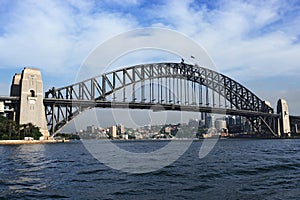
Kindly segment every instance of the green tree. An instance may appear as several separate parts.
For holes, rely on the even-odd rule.
[[[9,119],[3,116],[0,116],[0,140],[4,140],[13,139],[13,140],[20,139],[24,139],[24,137],[32,137],[37,140],[42,136],[42,135],[38,127],[37,127],[31,123],[18,125],[12,120]]]
[[[0,139],[11,139],[15,137],[16,130],[15,129],[16,125],[14,121],[12,120],[10,120],[2,116],[0,116]]]
[[[38,127],[37,127],[31,123],[26,123],[28,124],[22,124],[21,126],[21,130],[20,130],[22,137],[21,135],[21,139],[24,139],[26,137],[31,137],[35,139],[36,140],[38,140],[42,135]]]

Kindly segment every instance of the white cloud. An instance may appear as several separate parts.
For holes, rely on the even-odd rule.
[[[137,0],[107,0],[103,1],[106,2],[108,4],[113,4],[121,6],[131,6],[138,5],[139,3],[139,1]]]
[[[285,98],[291,101],[290,105],[294,113],[300,112],[299,104],[294,100],[300,97],[293,89],[284,84],[289,81],[290,76],[299,76],[300,50],[299,36],[300,34],[300,21],[299,6],[295,5],[290,2],[278,0],[270,1],[247,1],[233,0],[225,1],[209,2],[214,4],[212,7],[200,5],[192,1],[169,1],[164,5],[152,11],[153,15],[160,19],[160,23],[170,26],[194,39],[205,48],[216,64],[217,69],[236,80],[243,83],[247,87],[247,82],[258,79],[287,79],[279,81],[265,82],[250,89],[264,99],[272,100],[272,104],[274,107],[278,98]],[[272,87],[272,94],[268,91]],[[291,80],[295,81],[298,79],[294,78]],[[280,91],[275,90],[280,87]],[[290,93],[295,95],[290,97]]]
[[[283,20],[287,12],[291,12],[292,7],[283,1],[271,1],[267,3],[258,1],[248,2],[233,0],[235,1],[219,1],[212,10],[204,5],[199,5],[192,1],[167,1],[165,5],[149,7],[147,11],[148,18],[153,20],[152,26],[173,28],[193,38],[209,52],[220,71],[229,72],[233,75],[250,79],[249,75],[258,76],[267,76],[272,65],[273,76],[277,74],[288,73],[297,73],[300,47],[297,41],[300,30],[298,22],[299,16],[294,16],[287,20]],[[119,9],[118,11],[110,12],[102,6],[98,6],[94,1],[80,1],[70,0],[66,2],[48,1],[28,1],[15,2],[15,4],[6,17],[10,19],[3,28],[4,32],[0,36],[0,55],[1,65],[6,67],[29,66],[37,66],[49,73],[55,73],[63,68],[65,72],[70,72],[77,68],[92,49],[107,39],[115,35],[139,26],[140,16],[134,16]],[[122,5],[137,6],[141,3],[132,0],[121,3]],[[106,2],[106,4],[120,4],[116,2]]]
[[[211,10],[204,6],[200,6],[191,1],[171,1],[154,12],[157,16],[164,12],[163,18],[176,29],[190,36],[206,48],[218,67],[222,71],[229,72],[234,76],[242,78],[254,78],[258,76],[272,76],[282,74],[298,73],[299,59],[300,45],[294,42],[300,33],[299,24],[299,16],[295,16],[285,19],[287,13],[291,11],[293,5],[289,6],[285,1],[268,1],[268,3],[257,1],[246,2],[242,1],[221,1],[215,9]],[[234,71],[235,67],[239,71]]]
[[[1,65],[5,67],[30,66],[37,66],[48,73],[56,73],[61,72],[65,74],[70,73],[78,68],[82,61],[95,46],[111,36],[135,27],[137,22],[128,15],[124,16],[119,13],[109,13],[100,9],[94,12],[94,6],[91,2],[87,3],[84,1],[70,1],[67,3],[58,1],[19,1],[7,15],[10,19],[10,23],[6,23],[3,34],[0,37],[0,55]]]

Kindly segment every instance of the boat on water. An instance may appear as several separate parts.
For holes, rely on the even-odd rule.
[[[213,128],[209,128],[207,132],[207,133],[202,134],[202,135],[204,139],[211,138],[220,138],[221,136],[221,132],[218,132],[216,128],[212,127]]]
[[[218,134],[204,134],[202,135],[204,139],[211,138],[211,139],[214,138],[219,138],[222,136]]]

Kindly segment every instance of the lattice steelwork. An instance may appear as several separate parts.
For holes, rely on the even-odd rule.
[[[267,105],[263,101],[250,91],[239,83],[224,75],[212,70],[194,65],[182,63],[155,63],[153,64],[144,64],[125,68],[106,73],[75,84],[56,89],[54,87],[45,94],[46,98],[44,102],[46,109],[47,122],[49,129],[52,134],[58,131],[66,124],[80,113],[87,109],[95,107],[125,107],[143,109],[149,109],[158,104],[169,110],[190,110],[204,112],[209,112],[227,114],[234,114],[248,117],[258,132],[265,126],[272,132],[273,120],[271,119],[273,115],[273,109]]]

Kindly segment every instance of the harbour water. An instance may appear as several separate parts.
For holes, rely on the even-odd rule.
[[[228,140],[219,140],[211,152],[204,159],[199,159],[198,152],[203,141],[194,141],[188,150],[179,159],[169,166],[153,172],[142,174],[130,174],[112,169],[102,164],[91,155],[80,141],[67,143],[53,144],[18,145],[0,146],[0,199],[136,199],[300,199],[300,140],[226,139]],[[130,151],[139,152],[153,150],[166,145],[169,141],[116,141],[118,146]]]

